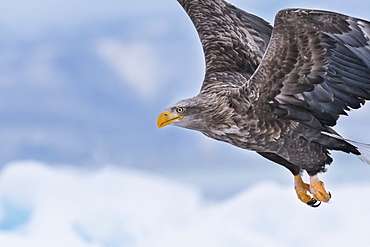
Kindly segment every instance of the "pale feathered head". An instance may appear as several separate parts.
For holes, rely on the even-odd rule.
[[[223,97],[219,95],[209,94],[210,95],[200,94],[192,98],[181,100],[173,104],[169,107],[162,113],[159,116],[157,122],[158,127],[161,128],[167,125],[172,124],[181,127],[185,128],[199,131],[204,132],[208,131],[213,128],[217,128],[217,123],[228,121],[224,119],[230,110],[227,97]]]
[[[157,123],[158,127],[161,128],[170,124],[181,127],[200,131],[204,130],[206,126],[205,124],[207,120],[205,118],[206,113],[209,111],[210,107],[206,100],[200,96],[195,97],[178,101],[170,106],[163,112],[158,116]]]

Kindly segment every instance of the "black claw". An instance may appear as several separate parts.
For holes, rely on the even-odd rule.
[[[328,192],[330,199],[332,196],[330,192],[329,192]]]
[[[316,199],[312,198],[311,199],[308,203],[307,201],[307,204],[312,207],[317,207],[321,205],[321,201],[317,201]]]
[[[306,203],[311,206],[312,205],[313,205],[318,201],[316,199],[312,198],[311,199],[311,200]]]

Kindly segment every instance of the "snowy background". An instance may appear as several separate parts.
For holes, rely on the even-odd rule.
[[[18,1],[0,0],[0,118],[0,247],[82,246],[101,247],[170,247],[309,246],[368,246],[370,225],[370,167],[351,155],[332,153],[335,160],[328,173],[321,175],[333,197],[330,203],[313,210],[299,202],[292,187],[292,177],[288,171],[253,153],[211,140],[198,133],[170,126],[160,130],[156,126],[156,119],[159,113],[173,101],[198,94],[204,73],[203,53],[197,35],[192,24],[176,0],[89,0],[22,0]],[[331,10],[370,20],[370,2],[366,0],[341,2],[333,1],[310,1],[232,0],[233,4],[272,22],[276,11],[288,7],[303,7]],[[347,138],[366,143],[370,143],[370,109],[368,105],[342,118],[336,129]]]

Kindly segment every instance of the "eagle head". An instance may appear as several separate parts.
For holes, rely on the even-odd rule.
[[[207,112],[209,111],[210,107],[206,100],[199,96],[197,96],[192,98],[181,100],[173,104],[158,116],[157,123],[157,127],[161,128],[170,124],[181,127],[194,130],[201,131],[205,130],[207,123]]]

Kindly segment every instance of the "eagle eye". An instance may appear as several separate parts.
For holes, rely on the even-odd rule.
[[[180,114],[184,112],[184,108],[182,107],[177,107],[176,110],[177,113]]]

